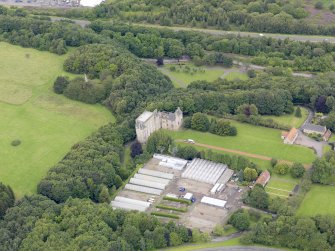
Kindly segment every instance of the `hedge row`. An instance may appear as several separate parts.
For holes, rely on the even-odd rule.
[[[184,199],[174,198],[165,196],[164,195],[163,200],[174,201],[172,202],[177,202],[189,205],[193,203],[192,202],[188,200]]]
[[[174,214],[165,213],[159,212],[152,212],[151,215],[163,217],[175,219],[179,219],[179,216]]]
[[[180,212],[187,212],[187,208],[183,207],[185,208],[179,208],[165,205],[159,204],[161,205],[157,205],[156,208],[164,209],[169,210]]]

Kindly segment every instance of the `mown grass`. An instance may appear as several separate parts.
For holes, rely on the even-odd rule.
[[[232,121],[232,125],[236,126],[238,132],[237,136],[229,136],[223,137],[209,133],[205,133],[192,130],[170,131],[166,132],[175,139],[179,139],[183,140],[188,139],[194,139],[196,142],[229,149],[237,150],[249,153],[262,155],[273,158],[304,163],[311,163],[316,157],[312,150],[303,146],[282,144],[281,135],[281,131],[279,130],[246,124]]]
[[[313,185],[311,189],[306,195],[297,212],[298,217],[299,216],[314,216],[319,214],[324,215],[335,215],[335,186],[329,186]]]
[[[247,80],[248,78],[247,74],[239,72],[231,72],[227,74],[224,78],[230,81],[238,79],[239,80]]]
[[[32,49],[23,48],[5,43],[0,43],[0,55],[2,59],[0,63],[0,112],[1,116],[0,123],[0,181],[11,186],[18,198],[36,192],[36,185],[51,167],[64,157],[72,145],[86,137],[103,125],[114,120],[110,112],[101,105],[90,105],[70,100],[61,95],[54,94],[52,90],[53,82],[58,75],[70,75],[62,71],[62,66],[65,56],[59,56],[46,52],[42,52]],[[17,138],[22,142],[19,146],[13,147],[10,143]]]
[[[168,64],[158,68],[162,73],[170,77],[175,87],[187,87],[191,82],[199,80],[205,80],[211,82],[217,79],[224,74],[224,68],[216,67],[202,67],[200,68],[204,70],[204,72],[199,71],[191,74],[192,73],[184,72],[183,70],[185,66],[174,65],[172,65],[176,67],[176,71],[172,71],[169,69],[171,65]],[[195,67],[194,65],[189,63],[190,64],[185,64],[191,68],[200,69],[199,67]]]
[[[284,197],[288,197],[291,192],[293,191],[294,187],[298,184],[299,180],[298,179],[294,179],[288,174],[283,176],[279,175],[273,174],[270,180],[265,189],[269,194],[269,195],[274,197],[278,196],[284,198]]]
[[[283,125],[287,125],[291,127],[299,128],[304,122],[307,118],[308,114],[308,110],[306,108],[302,107],[301,106],[301,111],[302,117],[299,118],[294,115],[297,108],[296,107],[294,111],[292,114],[288,114],[279,116],[262,116],[265,118],[270,118],[274,120],[276,122]]]

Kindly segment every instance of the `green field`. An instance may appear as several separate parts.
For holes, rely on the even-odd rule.
[[[249,153],[262,155],[279,159],[304,163],[310,163],[315,159],[315,155],[312,150],[302,146],[282,144],[281,135],[281,131],[273,129],[245,124],[234,121],[232,121],[232,125],[236,126],[238,132],[237,136],[222,137],[217,135],[190,130],[172,131],[166,132],[169,134],[175,139],[179,139],[183,140],[188,139],[192,139],[199,143],[241,151]]]
[[[294,116],[294,111],[292,114],[288,114],[279,116],[262,116],[265,118],[270,118],[277,122],[278,123],[283,125],[287,125],[291,127],[299,128],[307,118],[308,116],[308,110],[305,108],[301,107],[301,109],[302,117],[300,118]]]
[[[89,105],[70,100],[61,95],[54,94],[52,90],[53,81],[58,75],[65,74],[61,67],[66,56],[59,56],[46,52],[42,52],[32,49],[27,49],[0,42],[0,57],[4,60],[0,60],[0,111],[1,115],[0,126],[0,181],[11,186],[18,197],[35,192],[37,183],[46,173],[49,168],[63,158],[72,145],[88,136],[102,125],[114,120],[109,111],[100,105]],[[16,147],[11,146],[11,142],[17,138],[23,143]]]
[[[335,215],[335,186],[329,186],[313,185],[311,189],[306,195],[297,212],[297,215],[302,216],[314,216],[318,214],[324,215],[331,214],[331,215]]]
[[[197,67],[192,64],[180,65],[182,66],[176,65],[168,64],[158,68],[163,74],[169,76],[175,87],[187,87],[191,82],[199,80],[204,80],[212,82],[221,77],[228,80],[232,80],[239,79],[244,80],[249,79],[245,73],[240,73],[237,68],[233,71],[225,74],[225,68],[217,66],[213,67],[207,67],[209,66],[201,67]],[[184,71],[186,65],[191,69],[195,69],[197,71],[192,73]],[[171,72],[170,68],[171,66],[175,66],[176,70]],[[230,72],[233,69],[229,69]]]

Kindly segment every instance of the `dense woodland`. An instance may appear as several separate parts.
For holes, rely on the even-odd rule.
[[[170,79],[158,71],[155,66],[144,63],[137,57],[178,57],[185,54],[206,64],[223,64],[229,61],[226,53],[242,54],[276,62],[288,61],[300,70],[329,71],[335,47],[327,43],[304,43],[266,38],[217,37],[190,32],[173,32],[162,29],[151,29],[95,22],[88,28],[83,28],[70,22],[52,22],[46,18],[33,18],[24,10],[0,8],[0,34],[2,40],[25,47],[30,47],[58,54],[69,53],[63,67],[66,71],[87,76],[73,79],[60,76],[55,80],[54,91],[69,98],[88,103],[102,103],[117,117],[116,123],[104,126],[87,138],[73,146],[64,158],[51,169],[38,185],[38,195],[27,196],[16,202],[10,187],[0,184],[0,193],[0,246],[0,250],[43,250],[47,249],[78,250],[85,248],[104,250],[149,250],[209,239],[206,235],[172,223],[162,224],[155,217],[137,213],[128,213],[110,208],[106,203],[132,172],[137,164],[142,164],[154,151],[171,152],[172,139],[160,133],[155,134],[148,144],[147,152],[138,146],[132,147],[134,160],[127,166],[123,165],[124,144],[134,139],[134,118],[145,109],[173,111],[179,106],[190,119],[190,127],[202,131],[208,131],[221,135],[233,135],[239,132],[224,120],[206,120],[203,128],[204,114],[233,118],[246,122],[269,127],[283,128],[272,121],[262,119],[262,115],[281,115],[293,112],[293,105],[305,105],[317,111],[331,114],[328,118],[320,122],[335,128],[335,75],[330,73],[310,79],[288,76],[274,76],[263,72],[245,81],[218,80],[211,83],[204,81],[193,82],[186,89],[174,88]],[[282,200],[271,201],[262,187],[258,188],[245,197],[245,203],[281,215],[277,220],[267,220],[256,225],[244,239],[245,243],[257,243],[315,250],[317,245],[329,249],[335,245],[330,232],[334,230],[333,220],[321,217],[302,219],[293,217],[292,213],[303,196],[283,204]],[[260,171],[257,166],[246,158],[214,153],[210,151],[199,152],[190,147],[176,149],[176,155],[188,159],[199,157],[227,164],[238,173],[242,180],[249,182],[256,178]],[[206,2],[206,12],[201,8],[192,8],[189,15],[179,24],[187,24],[195,18],[195,25],[221,26],[226,23],[229,27],[234,24],[216,1]],[[113,14],[119,14],[126,8],[140,10],[150,4],[156,5],[155,1],[133,3],[124,1],[125,5],[102,5],[90,11],[64,13],[69,16],[108,17]],[[329,155],[314,162],[314,170],[307,182],[326,184],[332,183],[334,156]],[[252,21],[271,15],[267,13],[252,14],[246,11],[246,23],[240,22],[239,26],[244,29],[255,29]],[[174,10],[175,17],[171,17],[171,24],[180,19],[182,1],[165,1],[166,6]],[[303,23],[295,16],[287,32],[295,32]],[[306,32],[333,34],[330,27],[310,31],[310,26],[305,24]],[[297,15],[289,12],[289,8],[274,2],[284,13],[272,14],[276,16]],[[206,20],[196,20],[194,11],[210,14]],[[210,17],[218,16],[216,11],[223,11],[221,21],[210,21]],[[240,10],[229,11],[237,18]],[[302,194],[308,190],[308,184],[302,187]],[[168,20],[168,14],[164,14],[161,19]],[[201,1],[193,1],[194,4],[205,4]],[[317,62],[310,69],[310,61]],[[162,22],[154,17],[151,22]],[[271,18],[271,22],[278,22],[277,18]],[[238,218],[242,215],[232,220],[235,225]],[[289,233],[296,234],[294,239]]]
[[[209,1],[203,0],[192,0],[188,1],[178,0],[160,1],[162,0],[114,0],[110,3],[105,3],[98,6],[91,10],[71,10],[66,12],[57,10],[49,11],[45,11],[34,10],[38,14],[51,14],[72,18],[102,19],[111,18],[124,21],[137,22],[144,22],[169,26],[177,26],[179,25],[204,28],[209,27],[226,30],[235,30],[261,32],[293,34],[313,34],[334,35],[335,27],[333,24],[323,25],[317,25],[306,18],[311,14],[304,7],[304,1],[281,1],[277,0],[267,1],[262,0],[254,1],[247,1],[243,0],[233,1],[228,0],[222,1],[213,0]],[[324,8],[321,2],[316,8]],[[328,8],[334,10],[334,4]]]

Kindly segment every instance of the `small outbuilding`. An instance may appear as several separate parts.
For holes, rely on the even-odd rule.
[[[264,170],[266,171],[263,171],[257,179],[255,183],[258,184],[263,185],[261,186],[265,187],[269,181],[271,177],[271,176],[268,170]]]
[[[297,129],[293,127],[289,132],[286,131],[282,132],[281,137],[282,138],[284,143],[287,144],[294,144],[294,143],[297,138],[299,133]]]

